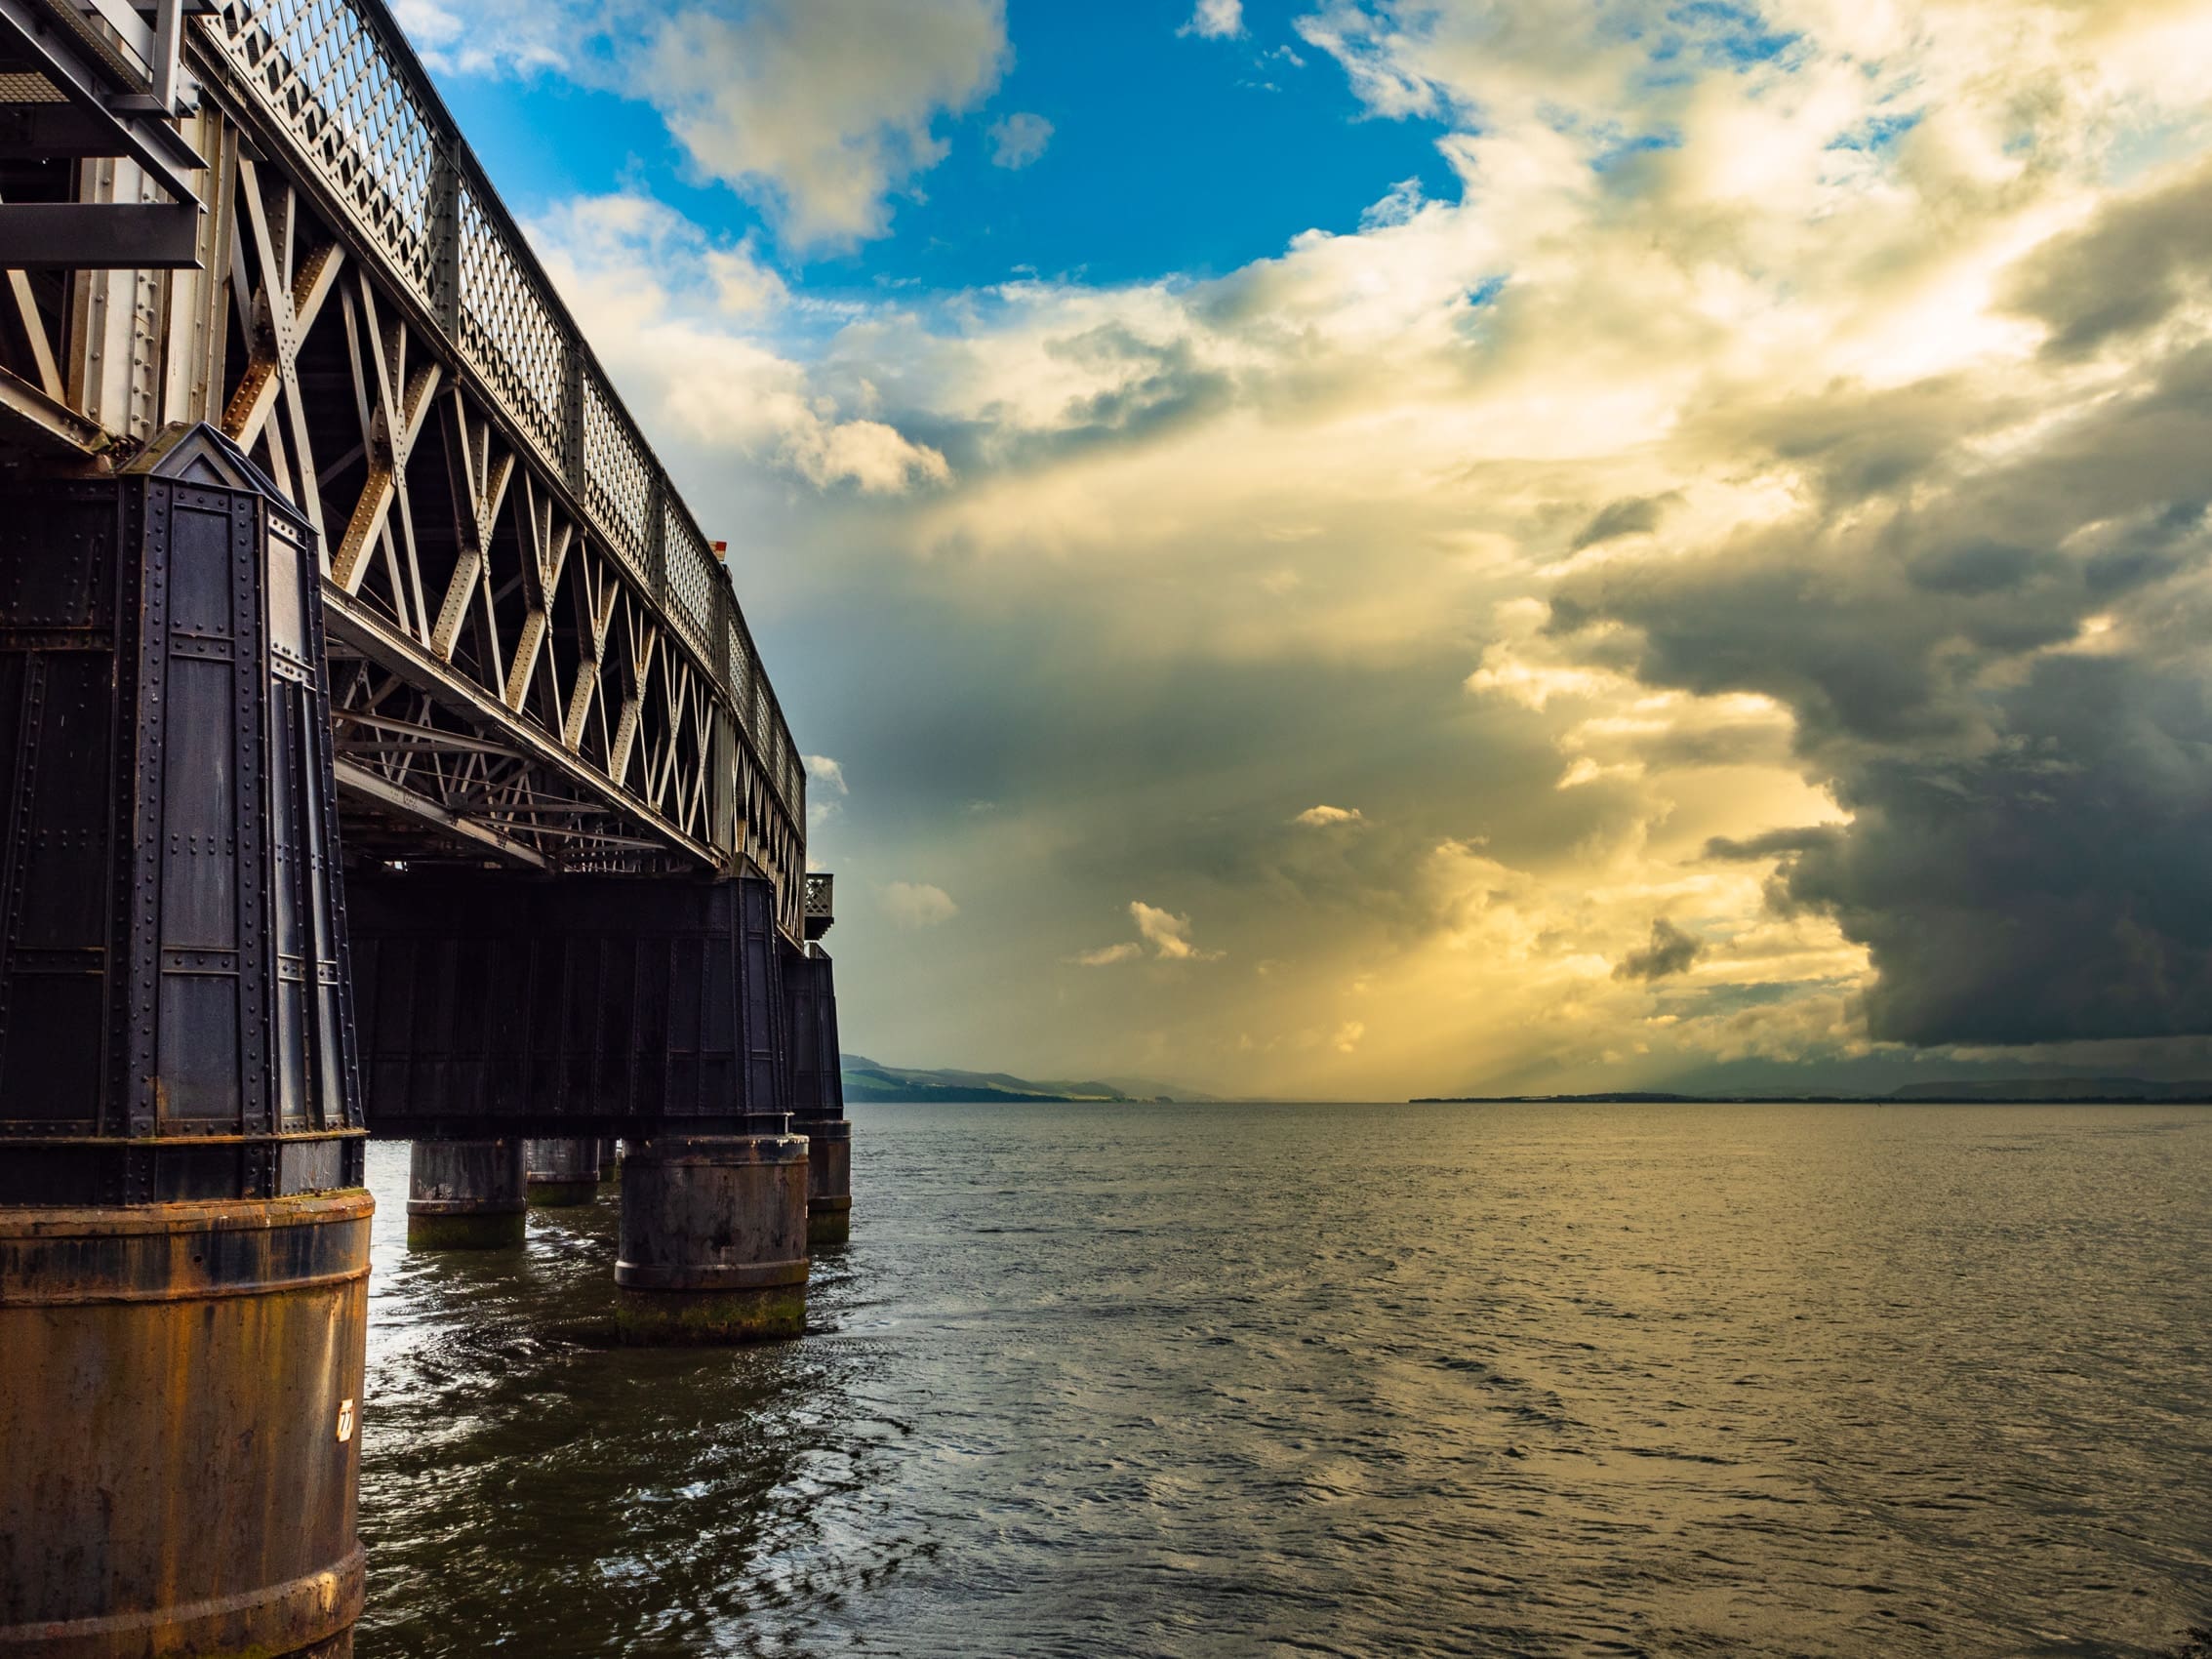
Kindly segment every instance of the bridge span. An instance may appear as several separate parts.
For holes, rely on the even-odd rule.
[[[0,1655],[344,1654],[363,1599],[355,1527],[370,1206],[361,1183],[367,1136],[414,1139],[410,1234],[415,1248],[514,1245],[529,1194],[586,1196],[615,1137],[623,1143],[617,1328],[633,1341],[719,1341],[796,1333],[811,1252],[844,1238],[851,1197],[830,959],[831,877],[807,871],[804,764],[742,612],[727,559],[691,514],[380,0],[0,0],[0,767],[9,790],[0,841]]]

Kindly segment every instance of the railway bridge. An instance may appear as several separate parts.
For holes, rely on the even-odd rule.
[[[0,770],[8,789],[0,840],[0,1657],[347,1653],[364,1579],[355,1524],[368,1263],[367,1137],[411,1139],[410,1243],[423,1249],[517,1243],[529,1184],[587,1191],[605,1147],[623,1141],[618,1327],[632,1341],[728,1341],[797,1330],[811,1251],[844,1237],[850,1199],[830,959],[831,877],[807,872],[804,765],[746,626],[723,548],[693,518],[380,0],[0,0]]]

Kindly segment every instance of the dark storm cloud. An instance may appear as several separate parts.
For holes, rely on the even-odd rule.
[[[1653,920],[1649,945],[1645,949],[1629,952],[1613,970],[1615,979],[1653,982],[1688,971],[1703,950],[1702,942],[1663,917]]]
[[[1715,836],[1707,841],[1705,851],[1708,858],[1741,862],[1755,862],[1782,856],[1792,856],[1827,844],[1834,838],[1835,831],[1823,826],[1781,830],[1743,839]]]
[[[1658,527],[1667,508],[1678,500],[1676,495],[1662,497],[1627,498],[1612,502],[1599,510],[1570,543],[1570,551],[1576,551],[1626,536],[1649,533]]]
[[[1641,678],[1699,692],[1756,691],[1785,702],[1796,715],[1799,762],[1830,789],[1853,822],[1709,844],[1714,858],[1778,858],[1777,908],[1824,910],[1870,952],[1877,977],[1866,999],[1871,1035],[1919,1045],[2168,1037],[2212,1032],[2212,348],[2199,345],[2139,370],[2131,392],[2086,408],[1997,466],[1977,465],[1963,441],[2001,426],[2005,417],[1955,386],[1921,400],[1923,453],[1907,463],[1868,465],[1881,443],[1850,433],[1870,401],[1848,397],[1778,421],[1770,449],[1816,467],[1821,512],[1686,558],[1603,566],[1563,583],[1552,609],[1557,632],[1626,623]],[[2143,217],[2170,225],[2174,191],[2153,215],[2108,215],[2118,248],[2084,239],[2051,260],[2089,274],[2145,254]],[[2143,294],[2180,292],[2212,257],[2206,238],[2191,262],[2174,253]],[[2055,327],[2115,335],[2120,313],[2054,315]],[[2144,296],[2125,312],[2139,323],[2167,302]]]
[[[1794,856],[1785,875],[1792,899],[1832,911],[1847,934],[1869,945],[1880,976],[1867,1002],[1875,1034],[1910,1042],[2034,1043],[2070,1039],[2182,1035],[2212,1031],[2212,708],[2201,674],[2111,658],[2058,657],[2039,664],[2024,686],[1998,701],[2004,745],[1987,759],[1937,765],[1888,758],[1860,769],[1840,794],[1860,824]]]
[[[2192,294],[2202,292],[2212,258],[2212,166],[2207,166],[2158,191],[2111,205],[2082,232],[2061,239],[2029,261],[2008,297],[2018,309],[2052,325],[2045,351],[2057,358],[2082,356],[2110,343],[2156,326]]]

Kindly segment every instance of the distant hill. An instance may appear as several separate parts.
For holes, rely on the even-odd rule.
[[[1958,1080],[1907,1084],[1885,1094],[1805,1093],[1771,1091],[1738,1094],[1696,1094],[1624,1091],[1574,1095],[1522,1095],[1476,1097],[1421,1097],[1414,1103],[1491,1104],[1519,1103],[1581,1104],[1675,1104],[1770,1103],[1843,1104],[1936,1103],[2071,1103],[2094,1104],[2163,1103],[2212,1104],[2212,1080],[2158,1081],[2127,1077],[2042,1077],[2031,1078]]]
[[[2212,1102],[2212,1080],[2201,1079],[2168,1082],[2129,1077],[2048,1077],[1912,1084],[1897,1088],[1890,1098],[1901,1101],[2011,1102]]]
[[[1010,1073],[891,1067],[858,1054],[840,1055],[843,1086],[846,1100],[906,1103],[1046,1102],[1107,1104],[1146,1101],[1204,1101],[1214,1098],[1151,1079],[1131,1078],[1076,1080],[1027,1079]]]

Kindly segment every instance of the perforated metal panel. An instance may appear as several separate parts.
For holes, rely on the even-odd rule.
[[[617,547],[641,576],[648,576],[645,559],[649,545],[654,475],[643,446],[612,392],[594,375],[586,375],[583,389],[583,441],[586,504],[611,545]]]
[[[343,0],[221,0],[211,20],[213,34],[227,50],[265,107],[287,127],[303,154],[372,240],[387,252],[399,273],[420,300],[436,304],[439,277],[433,220],[439,146],[434,125],[386,48],[379,22],[370,13]]]
[[[676,506],[664,507],[664,546],[666,564],[668,593],[677,622],[711,664],[714,655],[707,649],[714,613],[714,591],[721,570],[699,534]]]
[[[462,345],[554,472],[563,469],[563,396],[569,350],[565,336],[530,271],[518,261],[486,214],[474,191],[464,183],[459,187],[459,213]]]

